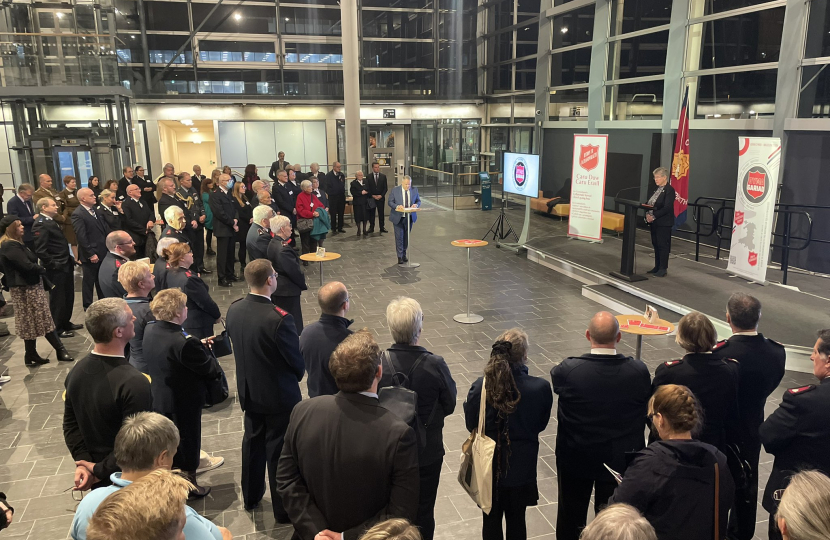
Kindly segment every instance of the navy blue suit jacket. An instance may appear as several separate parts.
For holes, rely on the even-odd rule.
[[[32,226],[34,222],[34,215],[33,204],[31,200],[27,202],[22,201],[19,196],[16,195],[7,202],[7,213],[15,215],[19,218],[24,227],[24,232],[23,241],[28,242],[33,241],[34,237],[32,233]]]
[[[391,209],[389,219],[393,224],[403,224],[406,218],[406,214],[396,210],[396,206],[404,204],[404,196],[402,186],[396,186],[391,190],[387,204]],[[420,207],[421,201],[416,187],[410,185],[410,206],[416,204]],[[417,220],[417,211],[412,214],[412,224]]]

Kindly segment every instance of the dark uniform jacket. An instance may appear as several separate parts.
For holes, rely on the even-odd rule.
[[[333,170],[330,170],[326,175],[324,179],[324,185],[321,185],[329,196],[345,195],[346,185],[346,178],[343,172],[337,173]]]
[[[170,267],[167,262],[163,257],[158,257],[154,263],[153,268],[153,274],[155,278],[155,292],[168,288],[166,284],[166,277]]]
[[[60,225],[53,219],[41,214],[33,226],[34,245],[36,253],[45,267],[50,270],[70,272],[74,270],[74,259]]]
[[[184,243],[190,245],[190,240],[186,234],[182,230],[178,230],[168,225],[163,230],[161,234],[161,238],[169,237],[174,238],[180,243]]]
[[[622,473],[626,467],[625,453],[642,450],[645,445],[644,431],[647,421],[647,406],[652,393],[648,368],[643,362],[621,354],[609,355],[586,354],[579,357],[569,357],[550,370],[554,391],[558,396],[556,455],[557,467],[572,476],[609,481],[613,480],[603,463]]]
[[[329,360],[335,348],[347,337],[353,333],[349,328],[353,321],[339,316],[323,313],[319,320],[305,327],[300,338],[300,350],[303,357],[308,374],[307,383],[309,397],[316,397],[320,395],[335,395],[339,390],[329,368]]]
[[[267,249],[272,237],[270,230],[264,228],[260,225],[256,224],[252,224],[247,234],[246,241],[246,245],[247,251],[250,261],[267,258]]]
[[[377,398],[356,393],[341,393],[334,396],[323,396],[300,402],[293,409],[277,471],[278,489],[297,536],[303,540],[312,540],[323,529],[342,532],[344,540],[355,540],[376,523],[393,517],[414,520],[417,513],[420,482],[419,478],[416,436],[410,427],[388,410],[380,406]]]
[[[163,221],[166,227],[168,224],[164,214],[167,209],[172,206],[177,206],[183,210],[185,221],[184,230],[192,229],[191,221],[194,219],[193,215],[185,202],[180,198],[163,193],[158,202],[158,210],[160,219]]]
[[[2,282],[8,287],[24,287],[39,284],[42,275],[46,272],[45,268],[38,264],[37,255],[22,243],[14,240],[4,242],[0,247],[0,269],[3,273]]]
[[[303,378],[305,367],[299,348],[299,341],[292,316],[272,303],[269,298],[253,294],[247,296],[232,303],[227,313],[227,330],[233,346],[236,368],[236,375],[240,407],[247,412],[261,414],[277,414],[291,411],[302,399],[299,383]]]
[[[299,257],[295,251],[289,246],[285,240],[278,236],[274,236],[269,243],[267,251],[267,257],[271,262],[275,270],[279,274],[277,278],[278,282],[277,289],[272,296],[299,296],[301,292],[308,289],[305,281],[305,277],[301,270]]]
[[[219,377],[222,371],[217,361],[201,341],[185,332],[180,325],[167,321],[155,321],[147,324],[143,343],[144,355],[152,381],[153,410],[168,417],[180,414],[184,417],[191,416],[194,411],[200,412],[205,402],[205,383]]]
[[[485,411],[485,434],[496,442],[500,439],[502,461],[500,468],[502,475],[498,483],[499,487],[520,487],[536,483],[539,445],[539,435],[546,427],[550,419],[553,397],[550,384],[544,379],[528,375],[528,367],[513,365],[512,371],[517,387],[521,395],[516,411],[508,417],[507,424],[510,444],[508,453],[507,441],[503,433],[503,423],[499,421],[497,410],[487,403]],[[483,378],[479,378],[472,384],[464,405],[464,410],[467,430],[471,431],[478,427],[480,401]],[[494,463],[493,468],[495,474],[498,464]]]
[[[734,496],[734,484],[724,455],[713,446],[694,440],[655,441],[644,449],[638,452],[625,472],[624,477],[608,504],[627,503],[638,509],[654,528],[659,540],[706,540],[714,537],[715,462],[719,469],[719,538],[726,538],[727,518]]]
[[[141,187],[141,198],[144,203],[153,206],[157,203],[155,196],[156,187],[152,180],[146,178],[142,178],[135,174],[131,182]]]
[[[124,230],[130,234],[136,244],[141,245],[145,244],[147,239],[147,222],[156,220],[153,207],[145,202],[140,198],[136,201],[128,197],[122,204],[122,208],[124,212],[123,226]]]
[[[777,512],[778,502],[772,498],[776,490],[786,488],[792,475],[802,470],[808,469],[817,470],[826,475],[830,475],[830,423],[827,418],[827,412],[830,408],[830,377],[822,380],[820,384],[789,389],[784,393],[782,402],[760,427],[760,437],[766,451],[775,456],[772,470],[762,500],[762,505],[769,513]]]
[[[198,226],[200,217],[205,215],[204,204],[200,195],[194,184],[188,189],[181,186],[176,190],[175,197],[187,210],[189,213],[187,226],[192,230],[192,225],[189,220],[195,220]]]
[[[760,449],[760,437],[758,431],[765,418],[764,410],[767,399],[778,386],[784,376],[786,355],[783,345],[766,338],[760,332],[757,336],[735,335],[726,340],[719,342],[715,347],[713,355],[719,358],[731,358],[738,361],[740,376],[740,383],[738,391],[738,397],[740,420],[740,442],[743,447]]]
[[[155,319],[150,308],[150,297],[130,297],[125,299],[133,314],[136,319],[134,322],[134,329],[135,335],[130,341],[129,346],[130,352],[129,359],[129,363],[143,373],[148,373],[149,371],[143,355],[143,341],[145,329],[147,324]]]
[[[123,215],[114,207],[108,207],[100,203],[96,208],[98,209],[99,213],[107,223],[111,231],[119,230],[123,230]]]
[[[124,420],[130,415],[151,410],[152,401],[150,382],[123,357],[100,356],[93,352],[75,364],[66,377],[65,382],[66,393],[64,406],[63,431],[65,442],[74,460],[85,460],[96,464],[92,472],[98,479],[108,485],[111,473],[119,471],[113,452],[115,438]]]
[[[237,217],[236,207],[238,206],[235,202],[231,200],[232,194],[223,192],[221,188],[218,187],[210,194],[208,203],[213,213],[213,226],[214,236],[232,238],[235,236],[234,225],[234,221]]]
[[[180,288],[187,296],[188,317],[182,326],[190,328],[212,327],[221,316],[219,307],[209,294],[209,288],[197,274],[188,269],[177,268],[168,270],[165,277],[165,288]]]
[[[8,201],[6,210],[8,214],[12,214],[17,216],[24,227],[24,232],[23,241],[26,242],[32,241],[33,237],[32,232],[32,228],[34,221],[34,202],[31,200],[24,202],[17,194]]]
[[[683,385],[689,388],[699,401],[704,414],[704,423],[698,439],[724,450],[727,444],[738,441],[739,412],[738,407],[739,367],[736,361],[719,359],[711,354],[689,353],[680,360],[668,361],[657,367],[652,386],[655,391],[661,385],[670,384]],[[657,435],[653,430],[652,438]]]
[[[128,259],[109,251],[104,258],[99,268],[98,279],[100,286],[105,298],[113,297],[122,298],[126,295],[126,291],[118,280],[118,273],[120,268]]]
[[[455,382],[443,357],[431,353],[423,347],[397,344],[393,344],[386,352],[391,356],[392,367],[386,357],[382,355],[383,373],[379,388],[400,384],[400,380],[393,381],[392,377],[397,372],[407,375],[420,357],[425,355],[409,378],[408,388],[418,393],[417,406],[418,419],[426,429],[426,444],[419,447],[419,464],[421,468],[442,461],[445,452],[442,435],[445,417],[453,413],[456,406],[457,391]]]
[[[674,203],[676,196],[676,191],[670,184],[666,184],[663,191],[655,202],[653,212],[655,219],[651,224],[653,226],[674,226],[675,222],[674,207]]]
[[[106,255],[108,251],[106,247],[106,237],[111,230],[100,211],[95,207],[91,208],[96,215],[93,217],[84,205],[79,205],[73,212],[71,218],[78,242],[79,252],[79,257],[83,263],[87,261],[94,255],[97,255],[100,263]]]
[[[296,220],[296,215],[294,214],[295,206],[295,201],[294,190],[291,183],[287,182],[282,185],[278,182],[274,184],[272,191],[272,196],[274,201],[279,209],[280,214],[289,218],[293,224]]]

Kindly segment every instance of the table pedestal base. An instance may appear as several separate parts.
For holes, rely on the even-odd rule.
[[[482,316],[475,314],[466,313],[462,314],[454,315],[453,320],[460,323],[469,324],[473,324],[481,322],[485,319]]]
[[[419,263],[406,262],[401,265],[400,266],[404,268],[416,268],[420,266],[420,263]]]

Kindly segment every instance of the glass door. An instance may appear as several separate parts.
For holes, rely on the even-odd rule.
[[[76,177],[78,186],[85,186],[88,180],[93,174],[92,154],[88,147],[55,147],[53,151],[53,158],[56,165],[57,178],[55,178],[55,187],[58,191],[63,189],[63,179],[66,175]]]

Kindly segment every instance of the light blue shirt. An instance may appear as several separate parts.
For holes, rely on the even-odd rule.
[[[121,479],[121,472],[112,473],[110,478],[113,485],[96,489],[87,494],[80,503],[74,517],[70,532],[72,540],[86,540],[86,531],[88,523],[101,502],[111,494],[132,483]],[[212,522],[201,516],[189,506],[185,506],[186,523],[183,531],[187,540],[222,540],[222,535],[218,528]]]

